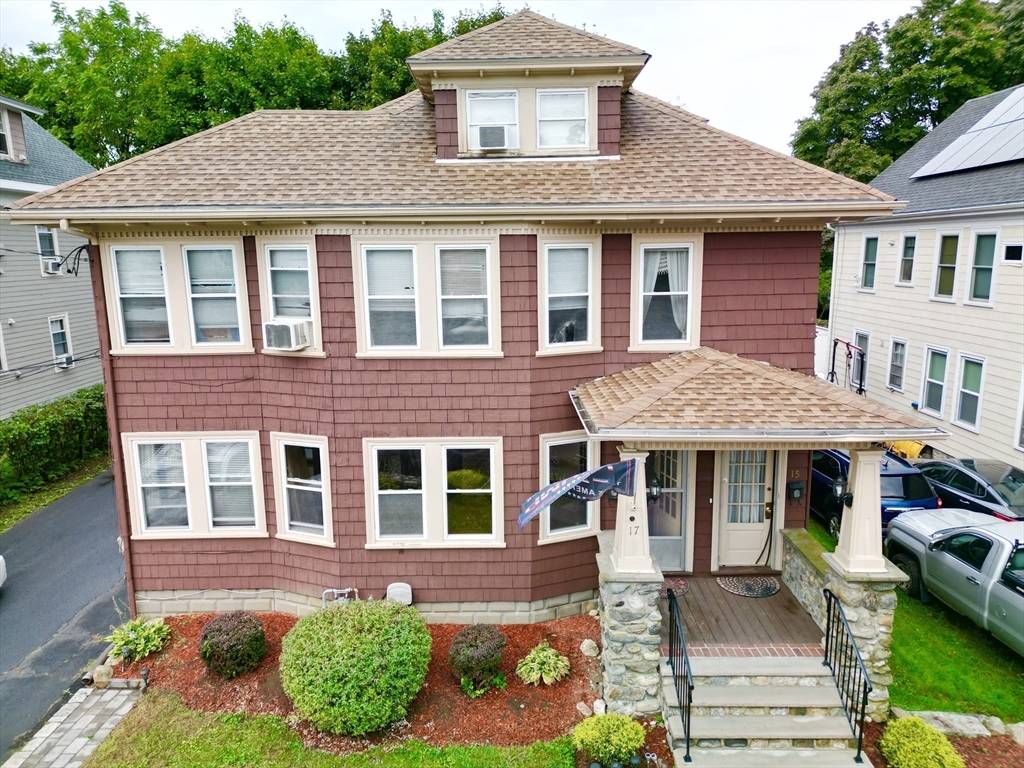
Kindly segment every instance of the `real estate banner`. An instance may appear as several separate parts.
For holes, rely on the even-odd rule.
[[[635,460],[629,460],[605,465],[550,484],[533,495],[523,504],[517,521],[520,529],[524,529],[527,523],[562,496],[566,496],[585,501],[595,501],[612,489],[626,496],[633,496],[635,491],[635,479],[636,475]]]

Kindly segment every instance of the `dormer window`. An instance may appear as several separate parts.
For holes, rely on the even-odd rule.
[[[8,120],[6,110],[0,109],[0,155],[7,156],[11,155],[9,131],[7,124]]]
[[[518,98],[516,90],[506,91],[471,91],[467,93],[467,105],[470,149],[478,151],[519,149]]]
[[[542,148],[557,148],[586,147],[589,142],[587,119],[587,89],[574,89],[572,90],[538,90],[538,146]]]

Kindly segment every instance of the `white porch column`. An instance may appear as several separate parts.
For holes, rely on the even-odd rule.
[[[887,570],[882,551],[880,465],[885,452],[877,449],[861,450],[851,449],[848,492],[852,493],[852,507],[843,509],[839,542],[834,554],[837,564],[848,573],[881,573]]]
[[[647,451],[640,451],[628,445],[624,445],[618,448],[621,461],[636,459],[635,495],[631,497],[620,493],[618,497],[614,545],[610,557],[612,566],[618,573],[655,573],[655,566],[650,554],[645,471],[645,461],[648,455]]]

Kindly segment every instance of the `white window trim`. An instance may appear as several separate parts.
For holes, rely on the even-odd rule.
[[[249,318],[242,316],[242,299],[243,287],[239,277],[238,251],[233,244],[223,244],[191,243],[182,245],[181,251],[185,282],[186,299],[189,327],[189,336],[191,343],[194,347],[231,347],[236,348],[245,346],[245,335],[244,328]],[[239,340],[235,342],[198,342],[196,335],[193,301],[194,297],[226,298],[229,294],[193,294],[191,284],[187,254],[192,250],[229,250],[231,254],[231,259],[235,292],[231,295],[235,302],[239,332]]]
[[[630,343],[627,353],[670,352],[690,350],[700,346],[701,299],[702,289],[703,233],[684,236],[674,235],[633,237],[631,265],[630,310]],[[689,266],[688,339],[684,341],[642,341],[643,304],[641,295],[643,284],[643,255],[646,248],[664,249],[675,248],[689,248]]]
[[[37,252],[39,255],[39,262],[40,274],[45,277],[53,277],[60,276],[63,272],[53,273],[44,272],[43,265],[46,261],[58,260],[62,259],[57,233],[57,230],[43,226],[37,225],[35,228],[35,233],[37,248]],[[53,240],[54,256],[49,256],[44,255],[40,239],[41,234],[40,230],[44,230],[48,231]]]
[[[303,237],[280,237],[256,236],[257,270],[260,294],[261,321],[268,322],[278,319],[273,311],[269,265],[270,249],[306,249],[308,257],[308,267],[311,317],[313,330],[313,343],[305,349],[294,351],[260,348],[261,354],[291,357],[324,357],[321,313],[319,292],[320,288],[318,261],[315,236]],[[280,318],[294,320],[300,318]]]
[[[437,303],[437,321],[436,328],[438,349],[445,352],[458,352],[462,350],[492,350],[495,331],[494,304],[494,290],[491,272],[493,265],[490,245],[486,243],[478,244],[450,244],[436,243],[435,248],[435,279]],[[487,309],[487,321],[488,343],[483,345],[445,345],[443,334],[443,304],[444,298],[441,292],[441,251],[464,250],[481,250],[485,251],[485,264],[487,293],[482,296],[463,297],[467,298],[485,298]],[[419,320],[417,319],[418,350],[422,348]],[[419,306],[419,294],[418,289],[415,295],[417,311]],[[414,271],[416,263],[414,249]],[[447,298],[459,298],[454,296]]]
[[[53,369],[56,371],[67,370],[74,367],[74,361],[73,347],[70,329],[69,313],[64,313],[47,317],[47,331],[50,339],[52,356],[55,364]],[[68,351],[65,354],[72,359],[71,364],[65,368],[58,367],[56,364],[58,360],[58,356],[56,349],[55,342],[50,324],[53,320],[59,320],[63,321],[63,330],[65,337]]]
[[[10,122],[7,109],[0,108],[0,128],[5,136],[9,151],[5,152],[0,151],[0,158],[7,158],[14,159],[14,153],[13,142],[10,127]]]
[[[918,231],[909,231],[907,232],[902,232],[899,242],[899,249],[897,253],[895,282],[894,285],[898,287],[914,287],[915,278],[919,273],[920,262],[919,255],[919,250],[920,240]],[[902,270],[906,241],[912,237],[915,241],[914,255],[912,261],[912,270],[911,279],[908,281],[902,281]]]
[[[904,392],[906,386],[907,378],[909,343],[908,339],[894,336],[890,336],[889,354],[888,365],[886,375],[886,388],[893,392]],[[901,387],[894,387],[891,382],[894,349],[896,344],[903,344],[903,357]]]
[[[538,242],[538,349],[536,357],[603,352],[601,336],[601,239],[599,235],[594,239],[569,242],[562,242],[555,240]],[[549,250],[563,248],[584,248],[588,249],[589,273],[588,341],[582,342],[574,342],[557,344],[548,344],[548,326],[549,301],[548,278]]]
[[[955,304],[958,293],[957,288],[957,281],[961,278],[960,254],[963,249],[964,229],[957,230],[941,230],[936,232],[935,247],[933,257],[933,266],[929,300],[937,302]],[[943,237],[953,237],[957,237],[957,244],[956,257],[953,265],[954,271],[952,290],[950,296],[942,296],[937,294],[939,281],[941,250]]]
[[[1012,441],[1015,449],[1024,453],[1024,440],[1021,435],[1022,429],[1024,426],[1024,367],[1021,370],[1021,382],[1018,400],[1017,415],[1014,433],[1012,437]]]
[[[857,362],[856,352],[850,362],[850,381],[851,385],[860,386],[867,390],[867,378],[868,366],[870,361],[871,331],[854,327],[853,332],[853,344],[857,347],[857,339],[858,335],[867,337],[867,342],[862,348],[864,355],[861,371],[860,380],[854,377],[855,366]]]
[[[367,542],[365,549],[462,549],[505,548],[505,526],[503,441],[501,437],[483,437],[413,438],[363,438],[363,460]],[[376,493],[376,453],[377,449],[422,449],[424,517],[424,534],[421,538],[383,539],[377,535],[378,511]],[[445,448],[480,448],[490,448],[492,469],[491,479],[493,534],[488,537],[462,535],[446,536],[446,499],[447,491],[444,472]]]
[[[550,150],[565,149],[589,149],[590,125],[590,103],[589,88],[552,88],[542,89],[538,88],[536,92],[536,119],[537,149],[542,152]],[[585,141],[580,144],[548,145],[541,147],[540,142],[540,122],[551,122],[553,119],[543,119],[540,115],[540,102],[542,94],[569,94],[571,93],[579,93],[584,95],[584,112],[583,116]]]
[[[583,442],[587,442],[587,470],[594,469],[600,466],[600,443],[594,440],[590,440],[584,430],[543,434],[539,435],[540,457],[539,488],[543,488],[550,484],[550,466],[549,449],[555,445]],[[538,541],[540,545],[580,539],[594,536],[601,530],[600,501],[587,502],[588,522],[586,526],[567,530],[563,532],[550,533],[550,508],[541,511]]]
[[[364,277],[364,285],[363,319],[366,330],[366,347],[368,352],[397,354],[421,351],[423,347],[423,321],[420,301],[422,282],[419,272],[418,247],[413,243],[404,242],[383,245],[379,243],[361,245],[360,263],[361,273]],[[381,297],[370,297],[368,283],[368,251],[377,249],[406,250],[411,251],[413,279],[413,296],[416,336],[416,345],[372,346],[370,310],[369,304],[371,298]],[[408,300],[409,296],[381,296],[385,298],[393,298]],[[440,303],[439,278],[437,283],[438,307]],[[440,326],[440,320],[438,316],[438,329]]]
[[[264,483],[260,450],[260,439],[258,431],[227,431],[223,432],[169,432],[125,433],[121,435],[133,540],[150,539],[250,538],[264,538],[268,537],[264,501]],[[236,442],[249,441],[252,466],[256,524],[254,528],[212,528],[203,442]],[[180,443],[182,447],[187,505],[189,522],[188,528],[145,528],[137,446],[154,443]]]
[[[518,151],[521,146],[521,121],[519,90],[513,86],[505,88],[469,89],[465,91],[467,139],[466,147],[471,152],[487,152]],[[514,102],[515,125],[515,140],[514,145],[510,143],[505,150],[487,150],[473,147],[473,140],[472,136],[474,128],[483,125],[500,125],[505,126],[514,125],[510,123],[473,123],[471,119],[471,111],[470,102],[473,95],[488,93],[512,93]]]
[[[425,468],[426,464],[426,448],[422,445],[404,444],[399,446],[376,445],[370,450],[371,462],[371,472],[366,476],[365,483],[373,499],[373,504],[366,507],[372,519],[367,522],[373,527],[374,541],[382,542],[401,541],[405,542],[416,541],[424,542],[427,538],[427,506]],[[421,486],[419,493],[422,500],[422,506],[421,525],[423,532],[422,536],[390,537],[380,535],[379,522],[378,493],[395,493],[395,491],[382,491],[376,488],[379,483],[379,473],[378,454],[379,450],[402,450],[417,451],[420,455],[420,465],[424,475],[421,479]]]
[[[952,407],[951,421],[954,425],[975,433],[980,433],[980,429],[982,417],[982,410],[984,402],[984,391],[986,360],[984,356],[962,352],[958,353],[955,396]],[[962,379],[966,361],[979,363],[982,367],[980,387],[977,393],[978,400],[977,413],[977,425],[960,420],[960,401],[963,390],[963,383]]]
[[[329,444],[328,437],[275,432],[270,432],[270,439],[274,485],[277,528],[275,538],[333,548],[337,548],[333,528],[333,489],[331,481]],[[319,535],[288,530],[287,521],[287,503],[285,487],[286,475],[284,460],[284,445],[292,445],[318,448],[321,453],[321,476],[323,503],[324,535]]]
[[[1001,245],[999,229],[980,229],[971,231],[970,255],[968,261],[969,267],[964,289],[963,302],[965,306],[992,308],[995,296],[997,277],[997,266],[1000,262],[999,251]],[[991,279],[988,300],[979,300],[972,297],[972,291],[976,266],[977,249],[978,237],[987,235],[995,235],[993,250],[993,262],[991,268]]]
[[[1024,254],[1021,260],[1010,260],[1006,258],[1006,252],[1009,247],[1013,246],[1017,246],[1024,249],[1024,242],[1017,240],[1013,240],[1002,243],[1002,255],[996,262],[999,263],[1015,267],[1021,267],[1024,263]]]
[[[865,293],[875,293],[879,275],[880,252],[882,243],[881,232],[863,232],[861,239],[860,268],[857,277],[857,284],[858,292]],[[869,239],[874,239],[876,243],[873,280],[871,287],[865,287],[864,280],[866,265],[866,251],[867,243]]]
[[[950,349],[925,343],[921,377],[920,398],[918,412],[943,420],[944,415],[948,382]],[[939,411],[934,411],[926,407],[926,391],[930,366],[930,358],[932,351],[946,356],[946,362],[942,387],[942,393]]]
[[[168,280],[167,263],[164,249],[161,245],[145,244],[121,245],[111,245],[109,265],[111,277],[114,287],[114,299],[113,303],[117,319],[117,326],[119,330],[119,351],[136,350],[158,350],[165,351],[175,348],[175,332]],[[116,260],[116,253],[123,250],[153,250],[159,252],[160,256],[163,287],[163,294],[168,320],[169,342],[163,342],[142,344],[134,343],[128,344],[122,302],[123,297],[120,288]]]
[[[0,325],[0,372],[7,373],[9,369],[7,358],[2,325]]]

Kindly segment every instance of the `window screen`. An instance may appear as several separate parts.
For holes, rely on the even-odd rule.
[[[550,247],[547,252],[548,332],[548,345],[589,342],[590,308],[590,249],[585,247]]]
[[[125,344],[170,344],[169,323],[163,276],[163,259],[161,251],[154,249],[128,249],[114,251],[114,257]]]
[[[416,308],[415,262],[412,249],[384,248],[367,248],[365,254],[369,319],[370,347],[415,347],[418,343]]]

